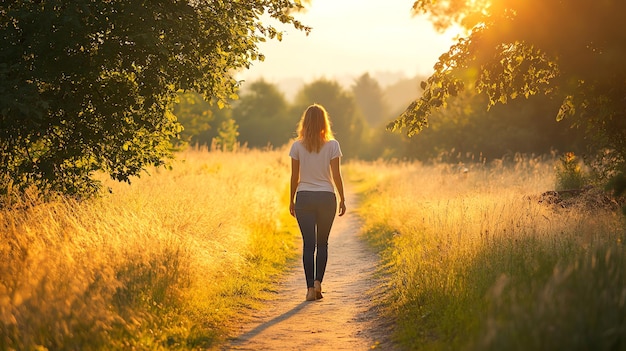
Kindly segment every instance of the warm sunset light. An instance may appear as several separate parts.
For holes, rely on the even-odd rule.
[[[612,351],[626,348],[626,0],[40,0],[0,1],[0,350],[163,351],[235,350],[457,350],[480,351],[525,350]]]
[[[261,45],[261,50],[266,56],[265,62],[254,63],[252,69],[240,73],[238,77],[250,81],[263,77],[269,81],[279,83],[287,81],[299,80],[305,82],[324,77],[337,79],[349,85],[357,77],[367,72],[371,74],[380,73],[396,74],[396,78],[385,83],[392,83],[400,77],[409,78],[418,74],[429,74],[439,55],[448,49],[459,30],[454,28],[439,34],[425,16],[411,16],[412,0],[398,0],[383,2],[375,0],[313,0],[305,13],[298,15],[302,22],[314,28],[307,38],[303,32],[287,31],[282,42],[271,41]]]

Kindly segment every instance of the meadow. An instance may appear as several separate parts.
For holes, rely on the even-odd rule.
[[[108,191],[100,198],[81,201],[66,198],[44,202],[35,189],[19,198],[6,195],[0,215],[0,350],[183,350],[219,348],[241,320],[270,297],[288,262],[298,257],[300,241],[295,221],[288,215],[289,164],[286,149],[223,151],[191,150],[178,154],[171,170],[153,169],[130,185],[105,181]],[[467,165],[436,164],[428,165],[415,162],[345,162],[344,176],[361,198],[357,210],[363,221],[363,237],[382,254],[380,273],[385,285],[379,302],[386,317],[394,322],[394,340],[401,349],[447,350],[481,350],[624,349],[626,334],[626,268],[623,215],[599,192],[557,203],[541,193],[556,188],[555,160],[518,156],[513,159]]]
[[[222,343],[245,312],[262,302],[272,290],[272,284],[285,267],[285,263],[295,257],[297,240],[295,222],[288,214],[289,169],[285,150],[232,152],[192,150],[178,154],[172,170],[156,169],[129,184],[104,182],[110,193],[96,199],[81,201],[66,199],[44,202],[34,189],[18,201],[7,195],[0,213],[0,350],[181,350],[213,348]]]
[[[542,193],[556,188],[555,169],[559,160],[517,156],[511,159],[463,165],[406,163],[398,162],[352,163],[346,173],[361,195],[360,214],[364,222],[364,237],[382,253],[381,274],[387,279],[382,304],[386,315],[395,321],[394,339],[402,349],[443,350],[612,350],[626,349],[626,256],[624,245],[624,219],[619,208],[602,193],[593,191],[581,196],[558,202]]]

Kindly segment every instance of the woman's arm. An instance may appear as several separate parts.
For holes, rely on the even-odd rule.
[[[299,160],[293,159],[292,157],[291,167],[291,171],[290,192],[290,205],[289,210],[291,215],[295,217],[295,197],[296,191],[299,181],[300,176],[299,173]]]
[[[339,216],[345,215],[346,209],[344,192],[343,181],[340,168],[340,159],[341,158],[337,157],[332,159],[330,163],[331,167],[332,177],[340,197],[339,212]]]

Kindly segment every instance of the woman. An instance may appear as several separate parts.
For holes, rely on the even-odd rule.
[[[297,218],[303,240],[303,262],[307,287],[306,301],[311,301],[323,298],[321,286],[326,268],[328,254],[328,239],[337,209],[336,189],[340,197],[339,208],[339,216],[343,215],[346,211],[343,182],[340,170],[340,159],[342,155],[338,141],[334,139],[327,111],[321,105],[313,104],[306,109],[299,123],[297,140],[293,143],[289,154],[292,160],[290,189],[291,193],[290,202],[290,213]]]

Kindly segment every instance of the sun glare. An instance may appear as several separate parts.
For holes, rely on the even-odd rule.
[[[273,82],[290,81],[309,81],[323,77],[334,79],[351,84],[354,78],[366,73],[389,72],[411,77],[416,74],[429,74],[440,53],[446,52],[460,31],[456,27],[442,33],[435,30],[426,16],[412,16],[411,10],[414,0],[393,1],[381,6],[379,1],[367,0],[314,0],[305,12],[297,14],[298,19],[314,29],[308,35],[286,28],[282,42],[269,41],[261,45],[261,51],[265,56],[265,62],[255,62],[251,69],[242,72],[237,76],[247,81],[252,81],[261,77]]]

